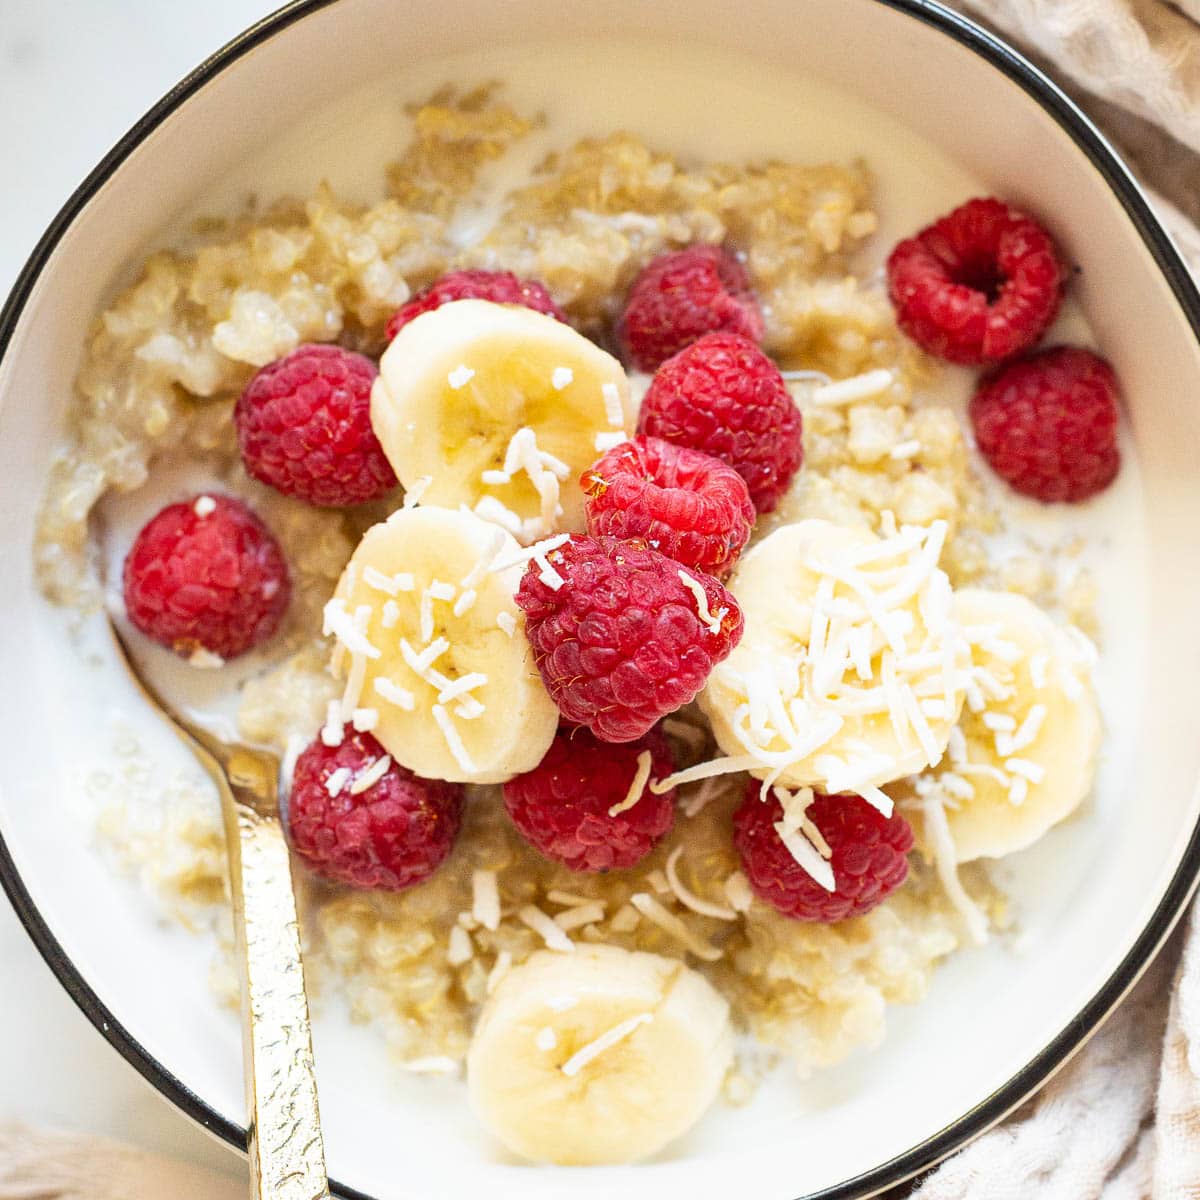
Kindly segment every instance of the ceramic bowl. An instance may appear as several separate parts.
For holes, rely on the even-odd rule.
[[[37,596],[30,553],[36,510],[91,316],[198,195],[273,138],[337,104],[354,81],[404,70],[471,47],[571,38],[581,47],[617,34],[661,47],[663,64],[683,41],[707,42],[755,63],[825,79],[910,127],[991,189],[1052,218],[1069,258],[1083,267],[1073,289],[1126,386],[1146,517],[1144,560],[1126,576],[1137,618],[1116,633],[1146,647],[1125,687],[1128,758],[1105,764],[1105,785],[1087,817],[1054,832],[1005,876],[1031,917],[1020,949],[1008,942],[962,953],[938,973],[924,1004],[894,1011],[884,1046],[808,1083],[781,1072],[747,1110],[722,1110],[662,1160],[640,1166],[556,1172],[501,1159],[467,1113],[461,1089],[389,1071],[371,1030],[316,1028],[330,1170],[340,1195],[362,1197],[570,1196],[722,1197],[748,1185],[759,1199],[865,1196],[916,1173],[1002,1117],[1068,1059],[1133,983],[1179,916],[1200,868],[1200,730],[1192,690],[1200,664],[1195,531],[1200,525],[1200,297],[1140,190],[1107,143],[1059,90],[1011,49],[939,6],[919,0],[615,0],[589,5],[547,0],[300,0],[245,33],[183,81],[128,133],[69,200],[30,258],[0,318],[0,551],[8,565],[0,643],[6,686],[0,690],[0,877],[29,932],[68,991],[112,1044],[184,1112],[233,1145],[245,1141],[238,1021],[212,998],[201,940],[161,921],[96,848],[78,775],[113,710],[132,711],[169,771],[187,770],[186,760],[122,681],[88,668],[62,617]],[[263,196],[288,189],[286,178],[257,180]]]

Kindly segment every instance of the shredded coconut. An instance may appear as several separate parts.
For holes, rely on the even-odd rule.
[[[377,759],[364,771],[357,776],[350,788],[350,794],[355,795],[363,793],[380,780],[387,773],[392,761],[390,755],[384,755]]]
[[[635,1032],[639,1027],[652,1021],[654,1014],[646,1012],[626,1019],[583,1047],[568,1059],[561,1067],[562,1073],[569,1077],[574,1077],[596,1058]]]
[[[471,379],[475,377],[476,372],[464,364],[460,364],[448,374],[447,381],[451,389],[455,390],[459,390],[465,386]]]
[[[554,1050],[558,1044],[558,1039],[556,1033],[551,1027],[547,1026],[538,1031],[535,1037],[535,1044],[538,1049],[544,1052],[549,1052]]]
[[[405,711],[413,711],[415,707],[415,698],[412,692],[396,684],[386,677],[380,676],[374,679],[373,688],[380,697]]]
[[[375,728],[378,722],[379,716],[378,709],[371,707],[360,707],[353,710],[351,717],[352,727],[358,732],[369,732]]]
[[[720,633],[722,618],[728,614],[727,608],[721,607],[715,615],[709,610],[707,595],[701,583],[685,571],[681,569],[676,572],[681,581],[694,597],[696,602],[698,615],[701,621],[714,635]]]
[[[225,659],[203,647],[196,647],[189,656],[187,660],[190,666],[201,669],[217,669],[225,665]]]
[[[447,955],[447,960],[451,966],[460,965],[470,960],[474,955],[474,948],[470,936],[461,925],[455,924],[450,931]]]
[[[407,510],[416,507],[420,502],[425,492],[432,482],[432,476],[423,476],[415,480],[411,487],[407,488],[403,500],[403,508]]]
[[[604,383],[601,388],[607,422],[609,426],[615,429],[624,427],[624,414],[618,387],[612,383]]]
[[[644,916],[680,942],[699,959],[708,962],[718,961],[722,956],[721,951],[695,936],[689,928],[676,916],[668,911],[658,900],[646,893],[634,893],[630,898],[630,903]]]
[[[630,809],[636,805],[642,796],[650,776],[652,765],[652,755],[650,750],[643,750],[638,754],[636,769],[625,797],[618,803],[608,809],[609,818],[614,817]]]
[[[498,930],[501,912],[497,875],[494,870],[475,869],[472,876],[472,914],[481,926],[491,931]]]
[[[723,889],[731,907],[736,913],[744,913],[749,911],[753,902],[753,894],[747,878],[741,870],[735,870],[724,882]]]
[[[510,613],[505,611],[501,611],[497,614],[496,621],[497,626],[510,638],[514,637],[516,630],[516,618]]]
[[[197,517],[203,519],[210,515],[216,510],[217,506],[216,502],[213,497],[206,495],[200,495],[193,504],[193,511]]]
[[[491,995],[511,969],[512,965],[512,957],[510,951],[502,950],[498,955],[486,981],[486,994]]]
[[[811,400],[813,404],[823,407],[837,407],[846,405],[878,395],[893,385],[894,379],[893,373],[889,370],[880,368],[846,379],[817,386],[811,393]]]
[[[574,374],[572,368],[565,366],[560,366],[555,368],[552,373],[551,380],[552,387],[557,391],[562,391],[572,383],[574,379]]]
[[[325,782],[325,789],[331,798],[337,796],[351,780],[353,773],[350,767],[339,767],[330,773]]]
[[[535,933],[541,936],[548,948],[562,952],[573,952],[576,946],[556,922],[540,909],[533,905],[526,905],[517,911],[518,918]]]
[[[603,902],[597,901],[588,904],[569,908],[556,915],[554,920],[564,932],[589,924],[601,921],[605,913],[605,906]]]
[[[451,753],[459,767],[469,774],[475,774],[476,768],[459,733],[446,709],[440,704],[433,704],[432,714],[442,734]]]
[[[690,890],[680,881],[677,871],[677,864],[683,850],[683,846],[677,846],[668,858],[666,864],[666,879],[675,895],[684,906],[699,914],[722,920],[736,920],[738,914],[730,908],[706,900]]]

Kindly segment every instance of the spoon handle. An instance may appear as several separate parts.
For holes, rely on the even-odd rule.
[[[235,757],[226,763],[228,796],[223,797],[235,926],[242,983],[245,1072],[249,1120],[248,1150],[253,1197],[257,1200],[315,1200],[329,1196],[296,909],[287,844],[279,817],[264,806],[264,795],[274,796],[274,780],[263,779],[248,755],[249,771]]]

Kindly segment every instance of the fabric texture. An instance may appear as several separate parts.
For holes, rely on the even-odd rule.
[[[1193,918],[1166,946],[1141,981],[1097,1034],[1045,1088],[1007,1120],[919,1181],[911,1195],[925,1200],[1200,1200],[1200,922]],[[1200,269],[1200,0],[950,0],[952,6],[990,26],[1025,50],[1067,88],[1121,150],[1149,189],[1159,212],[1194,272]],[[41,1133],[11,1125],[0,1129],[0,1200],[229,1200],[245,1194],[243,1184],[104,1140]]]

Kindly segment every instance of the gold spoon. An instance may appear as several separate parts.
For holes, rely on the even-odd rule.
[[[248,1117],[247,1147],[253,1196],[258,1200],[318,1200],[329,1195],[311,1042],[310,1025],[288,847],[279,814],[280,762],[276,755],[219,739],[184,717],[146,680],[112,616],[108,621],[122,661],[141,692],[171,725],[212,779],[220,795],[224,819],[242,995],[244,1064]]]

